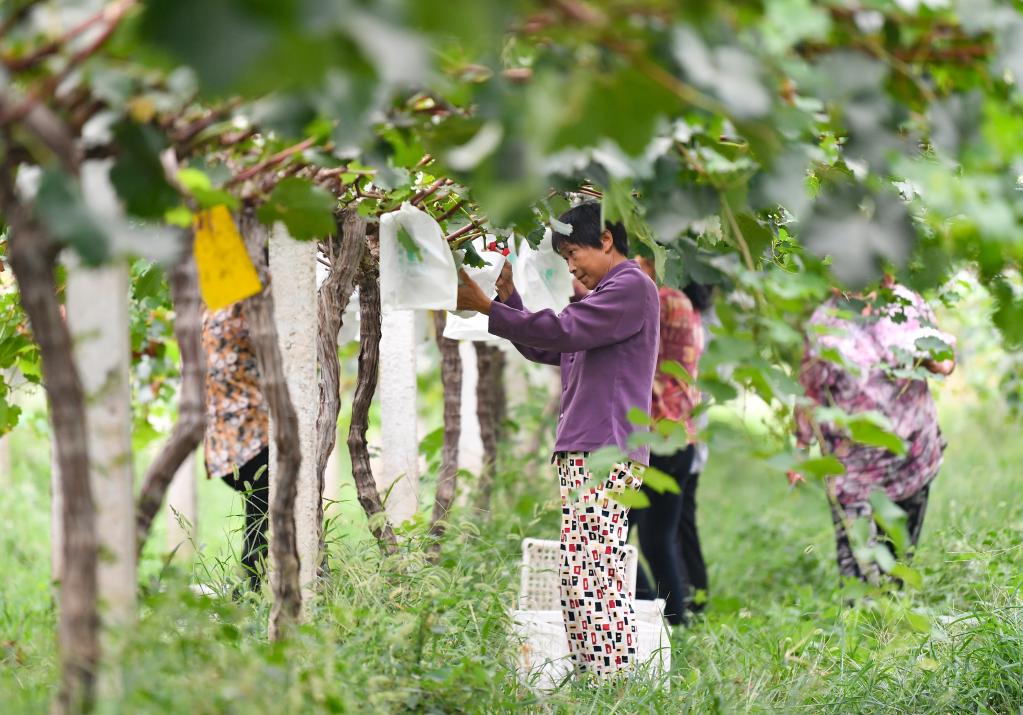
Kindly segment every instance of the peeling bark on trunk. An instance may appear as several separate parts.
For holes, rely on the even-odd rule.
[[[497,453],[501,426],[505,418],[505,399],[503,383],[504,355],[498,347],[476,342],[478,368],[477,401],[477,412],[484,449],[484,461],[477,489],[474,507],[483,512],[489,512],[497,461]]]
[[[458,341],[443,337],[446,315],[445,311],[435,311],[434,316],[437,343],[441,356],[441,377],[443,388],[444,420],[444,438],[441,469],[438,476],[436,493],[431,523],[431,533],[438,539],[430,546],[435,559],[439,553],[441,537],[446,527],[446,518],[456,495],[459,452],[461,432],[461,398],[462,368]]]
[[[353,292],[366,241],[366,221],[352,208],[342,213],[339,223],[339,233],[325,241],[330,272],[318,290],[318,331],[317,346],[320,371],[319,380],[319,406],[316,424],[317,442],[317,473],[320,497],[320,553],[325,556],[323,521],[323,501],[326,483],[326,472],[331,455],[335,450],[337,438],[337,422],[340,410],[340,365],[338,357],[338,338],[345,310]]]
[[[63,545],[58,622],[58,635],[61,663],[61,686],[52,707],[53,713],[75,713],[89,709],[92,702],[99,657],[97,602],[97,545],[94,506],[91,492],[84,392],[73,360],[71,336],[61,314],[54,271],[57,249],[15,196],[11,176],[0,176],[0,206],[11,229],[8,256],[18,282],[22,303],[41,354],[43,376],[55,441],[55,463],[59,466],[62,507]]]
[[[271,470],[271,479],[276,482],[270,508],[270,546],[273,563],[271,578],[273,601],[269,626],[269,639],[277,640],[285,636],[290,625],[298,621],[301,611],[300,567],[297,546],[294,512],[297,489],[297,480],[302,458],[299,444],[298,419],[288,391],[274,318],[272,290],[265,251],[268,237],[267,231],[256,219],[251,209],[245,209],[240,217],[240,228],[250,256],[257,268],[264,286],[263,292],[245,301],[245,314],[260,373],[262,390],[275,426],[276,462]]]
[[[202,347],[202,308],[196,268],[189,242],[189,247],[182,259],[169,276],[170,290],[175,312],[174,329],[181,357],[181,384],[179,398],[179,416],[170,437],[145,474],[136,512],[136,527],[137,549],[140,554],[148,537],[152,523],[164,500],[168,488],[181,467],[196,450],[203,438],[205,426],[205,393],[206,360]]]
[[[371,531],[387,555],[397,551],[397,540],[380,498],[372,472],[366,435],[368,424],[370,407],[377,383],[379,363],[379,349],[381,334],[381,314],[378,259],[373,254],[372,242],[362,258],[359,280],[360,315],[360,351],[358,365],[358,380],[353,403],[350,429],[347,441],[352,463],[352,471],[357,490],[358,498],[368,518]]]

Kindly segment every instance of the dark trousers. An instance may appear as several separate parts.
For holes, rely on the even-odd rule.
[[[267,538],[269,503],[269,450],[267,446],[258,455],[239,468],[237,475],[233,474],[222,477],[224,482],[242,494],[245,507],[245,521],[243,547],[241,561],[252,590],[258,590],[262,580],[267,549]]]
[[[651,466],[674,478],[679,487],[680,494],[659,493],[644,485],[643,490],[650,500],[650,507],[630,510],[631,523],[638,531],[641,550],[650,567],[654,582],[650,582],[641,568],[637,575],[637,597],[641,599],[663,598],[666,602],[666,616],[673,625],[683,624],[691,613],[702,610],[704,604],[693,602],[696,591],[706,592],[708,587],[707,574],[697,530],[695,494],[699,475],[690,472],[696,449],[691,445],[685,449],[668,456],[651,455]]]
[[[874,561],[864,564],[860,563],[856,558],[846,530],[843,517],[851,521],[861,517],[869,519],[868,545],[873,545],[881,541],[891,552],[893,557],[898,557],[892,544],[884,531],[874,520],[869,504],[865,505],[844,507],[841,514],[833,503],[832,508],[832,516],[836,532],[837,559],[840,575],[844,578],[853,578],[868,582],[876,582],[880,577],[880,569]],[[915,494],[896,503],[907,515],[907,528],[910,554],[906,555],[908,560],[918,543],[928,503],[930,484]]]

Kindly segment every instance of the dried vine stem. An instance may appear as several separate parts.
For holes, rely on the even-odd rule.
[[[482,512],[489,512],[497,461],[498,443],[500,439],[500,430],[506,413],[503,374],[505,361],[503,352],[495,346],[482,343],[475,343],[479,376],[477,384],[477,413],[484,450],[484,461],[475,497],[475,507]]]
[[[318,518],[321,554],[325,553],[323,526],[322,500],[328,459],[335,447],[337,436],[337,421],[340,410],[340,365],[337,352],[338,336],[342,325],[343,315],[352,294],[366,243],[366,220],[354,208],[343,211],[339,218],[337,235],[328,239],[322,247],[327,256],[327,263],[330,273],[318,290],[318,326],[317,347],[320,370],[319,393],[319,406],[316,424],[317,458],[317,476],[320,496]]]
[[[370,407],[377,383],[379,364],[379,348],[381,336],[381,315],[378,256],[374,255],[375,241],[371,240],[363,256],[359,276],[360,324],[360,350],[358,366],[358,380],[352,408],[351,423],[347,442],[352,462],[352,471],[356,486],[359,500],[369,520],[370,529],[386,554],[394,554],[397,550],[397,538],[387,517],[373,477],[366,437]]]
[[[299,440],[298,420],[287,385],[274,317],[272,290],[265,251],[268,235],[266,229],[256,220],[252,208],[246,206],[241,216],[240,227],[250,256],[259,271],[264,288],[260,294],[246,300],[245,314],[260,373],[261,386],[273,423],[277,458],[270,475],[274,485],[270,513],[272,569],[271,584],[274,601],[270,616],[269,635],[273,641],[282,638],[301,615],[301,600],[300,577],[295,520],[295,508],[298,475],[302,459]]]
[[[437,342],[441,355],[441,377],[443,388],[444,420],[444,437],[441,469],[438,477],[437,488],[431,522],[431,533],[437,539],[430,547],[434,559],[440,554],[440,539],[446,528],[446,518],[456,495],[459,448],[461,429],[461,401],[462,365],[457,341],[444,337],[443,333],[446,322],[446,312],[437,310],[433,315]]]

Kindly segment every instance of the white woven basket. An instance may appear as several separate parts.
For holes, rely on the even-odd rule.
[[[560,610],[560,567],[561,561],[560,542],[556,541],[527,538],[522,541],[522,564],[519,601],[519,609],[524,610]],[[625,545],[625,567],[626,583],[630,593],[635,593],[638,558],[636,547]]]
[[[540,690],[550,690],[558,686],[572,670],[560,604],[560,542],[525,538],[522,545],[523,559],[518,611],[512,613],[514,631],[522,640],[518,659],[520,676],[525,683]],[[637,635],[637,663],[650,668],[656,676],[670,672],[670,634],[663,618],[664,600],[658,599],[654,601],[634,601]],[[637,563],[637,553],[634,547],[626,545],[626,577],[630,593],[635,591]]]

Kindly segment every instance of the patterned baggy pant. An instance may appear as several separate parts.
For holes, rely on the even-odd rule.
[[[836,534],[836,551],[840,577],[860,580],[877,585],[880,581],[882,572],[878,564],[873,560],[863,563],[857,560],[845,526],[846,521],[852,522],[858,519],[865,519],[868,526],[867,542],[866,546],[872,547],[881,542],[891,551],[893,558],[897,556],[883,529],[879,527],[873,517],[872,509],[869,503],[857,503],[842,507],[842,513],[832,503],[831,508]],[[918,543],[928,503],[930,483],[915,494],[895,503],[907,514],[907,526],[910,554],[914,551]]]
[[[628,533],[628,509],[612,499],[615,493],[638,489],[641,481],[630,463],[616,463],[605,480],[589,480],[585,453],[558,453],[555,458],[559,478],[562,509],[561,550],[561,603],[570,653],[577,672],[601,678],[613,675],[633,665],[636,652],[636,630],[634,622],[633,594],[628,590],[624,546]]]

